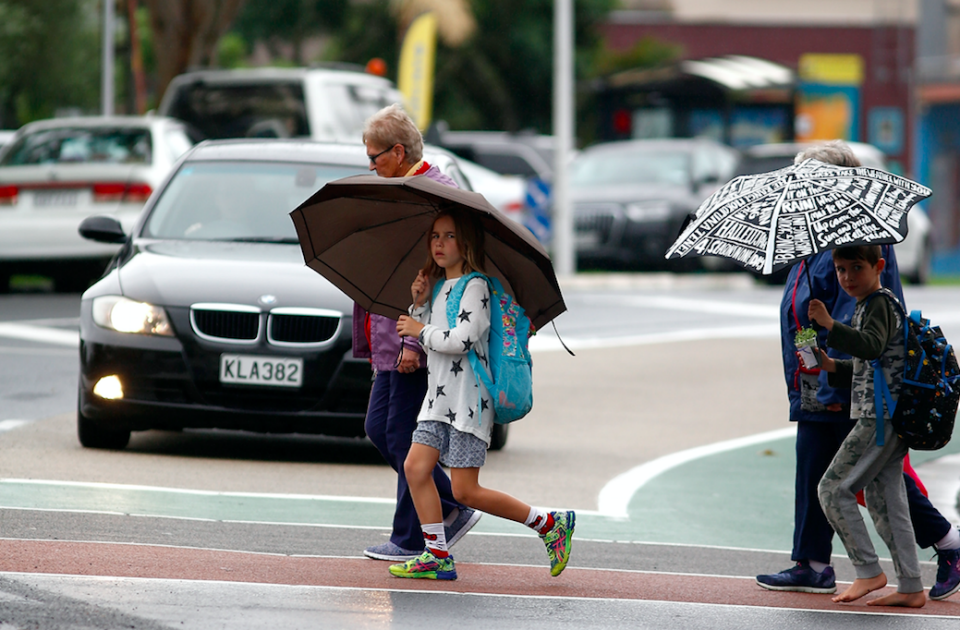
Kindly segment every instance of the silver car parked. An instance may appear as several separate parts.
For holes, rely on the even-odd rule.
[[[89,215],[111,215],[128,230],[133,228],[146,201],[165,179],[177,161],[193,144],[183,123],[170,118],[154,116],[130,117],[96,117],[52,118],[30,123],[18,130],[11,142],[0,149],[0,292],[8,290],[11,276],[18,273],[50,275],[60,291],[81,291],[99,276],[119,246],[86,241],[78,233],[78,225]]]

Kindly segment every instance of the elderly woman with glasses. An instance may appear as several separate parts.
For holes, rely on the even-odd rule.
[[[423,536],[404,473],[403,465],[411,445],[411,436],[417,424],[417,416],[427,389],[426,358],[416,339],[409,337],[401,339],[396,332],[396,320],[369,313],[355,303],[353,321],[353,356],[370,359],[375,375],[365,423],[366,434],[398,475],[397,502],[390,541],[364,549],[364,555],[376,559],[400,562],[420,556],[424,549]],[[399,105],[394,104],[379,111],[366,121],[362,138],[371,167],[381,177],[425,176],[443,184],[456,187],[456,182],[422,159],[423,139],[414,122]],[[481,513],[460,504],[453,497],[450,480],[438,464],[434,470],[434,478],[441,498],[448,547],[458,540],[479,520]]]

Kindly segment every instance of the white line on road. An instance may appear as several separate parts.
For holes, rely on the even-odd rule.
[[[12,323],[0,323],[0,337],[5,337],[50,344],[67,346],[75,348],[79,346],[79,331],[45,327],[32,325]]]
[[[628,505],[634,494],[650,481],[669,470],[697,459],[760,443],[787,438],[796,435],[796,426],[791,426],[787,428],[702,446],[670,454],[640,465],[616,477],[606,484],[599,494],[599,514],[615,518],[629,518]]]
[[[30,420],[20,419],[9,419],[0,421],[0,432],[10,431],[19,427],[30,423]]]
[[[779,324],[770,323],[745,326],[738,326],[682,330],[625,336],[563,339],[565,344],[573,350],[595,349],[636,346],[655,344],[706,340],[713,339],[779,338]],[[563,350],[560,340],[553,335],[534,336],[530,341],[530,351],[536,353]]]

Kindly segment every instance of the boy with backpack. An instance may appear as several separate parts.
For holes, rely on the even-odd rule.
[[[853,360],[834,360],[821,350],[822,367],[829,373],[830,384],[836,386],[850,384],[852,391],[850,413],[857,423],[847,436],[820,482],[818,492],[824,513],[845,546],[857,576],[853,584],[832,599],[837,602],[850,602],[885,586],[887,582],[860,512],[856,497],[858,490],[864,490],[867,508],[879,533],[891,552],[898,579],[898,592],[869,601],[868,605],[923,607],[925,603],[913,528],[911,524],[903,475],[903,460],[908,448],[895,432],[888,408],[878,409],[874,396],[874,368],[879,367],[894,403],[899,395],[905,357],[904,330],[905,323],[895,296],[881,285],[880,276],[885,264],[879,245],[838,248],[832,252],[839,284],[857,303],[850,327],[835,321],[819,299],[810,300],[808,316],[829,331],[827,341],[830,346],[852,356]]]

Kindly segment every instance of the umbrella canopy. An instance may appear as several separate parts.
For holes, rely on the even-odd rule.
[[[557,279],[547,252],[530,232],[495,209],[480,194],[444,185],[425,177],[386,178],[369,175],[359,175],[328,183],[291,213],[307,265],[325,277],[368,311],[394,318],[406,313],[411,302],[410,287],[420,269],[424,267],[429,252],[427,236],[436,216],[445,209],[458,207],[477,213],[485,230],[486,274],[499,278],[505,288],[525,310],[533,325],[539,328],[566,310]]]
[[[666,253],[666,259],[710,255],[732,259],[748,269],[765,274],[770,274],[821,251],[842,247],[901,242],[907,233],[907,212],[913,205],[932,194],[930,189],[908,179],[869,167],[841,167],[810,159],[801,163],[767,173],[738,177],[725,184],[701,205],[693,219]]]

